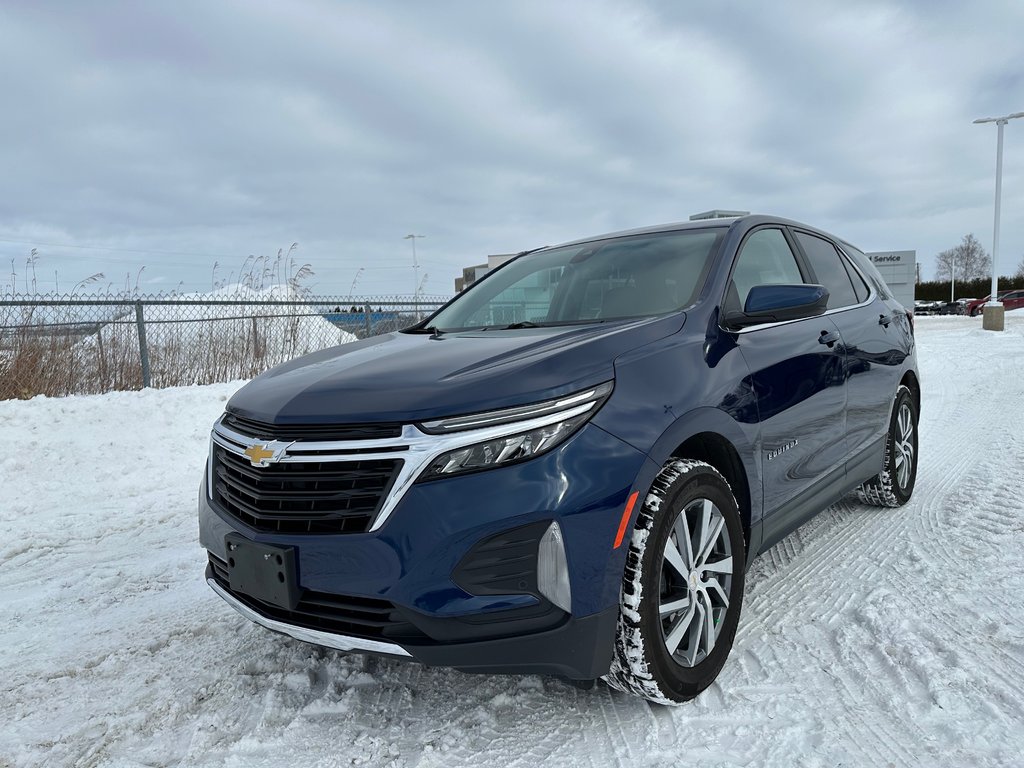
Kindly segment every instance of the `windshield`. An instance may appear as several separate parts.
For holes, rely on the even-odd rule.
[[[429,327],[442,330],[521,327],[597,322],[618,318],[649,316],[674,311],[693,303],[725,228],[714,228],[622,237],[551,249],[521,256],[470,288],[426,323]]]

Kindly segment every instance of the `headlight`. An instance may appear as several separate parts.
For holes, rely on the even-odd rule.
[[[420,476],[421,481],[486,469],[535,457],[561,444],[580,428],[598,409],[612,390],[612,382],[607,382],[582,392],[532,405],[427,422],[419,426],[423,431],[432,434],[446,434],[459,431],[479,431],[484,434],[493,435],[495,431],[507,432],[476,443],[445,452],[429,463]]]

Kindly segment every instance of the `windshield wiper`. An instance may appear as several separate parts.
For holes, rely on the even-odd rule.
[[[426,327],[411,329],[405,332],[421,334],[430,334],[435,338],[437,338],[447,331],[432,325]]]
[[[503,330],[510,330],[532,328],[569,327],[569,326],[598,324],[608,322],[609,318],[595,318],[593,319],[581,319],[565,321],[555,321],[538,323],[530,321],[520,321],[502,326],[486,326],[478,329],[482,331]],[[616,320],[621,318],[611,318],[611,320]]]
[[[530,321],[518,321],[520,322],[515,322],[501,328],[503,330],[508,330],[526,328],[534,328],[543,327],[542,324],[538,324]]]

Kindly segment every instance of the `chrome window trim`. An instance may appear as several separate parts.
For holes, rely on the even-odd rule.
[[[871,293],[877,293],[874,278],[865,273],[860,267],[856,259],[851,256],[839,243],[833,243],[837,249],[846,259],[848,264],[852,265],[857,272],[868,286]],[[867,256],[864,252],[852,245],[847,246],[856,251],[867,260],[869,264],[871,263]],[[878,276],[882,281],[889,293],[889,299],[893,298],[891,289],[880,274]],[[880,299],[887,300],[886,296],[879,296]]]
[[[790,321],[780,321],[776,323],[763,323],[733,331],[725,327],[719,321],[719,328],[726,333],[741,334],[800,323],[832,314],[837,314],[867,306],[879,297],[878,290],[874,286],[874,281],[868,279],[856,262],[840,245],[819,233],[797,228],[791,228],[795,235],[799,231],[824,241],[836,250],[848,266],[852,266],[867,287],[867,298],[857,304],[827,309],[820,314],[816,314],[812,317],[799,317]],[[776,228],[783,232],[784,237],[783,223],[768,223],[751,230],[743,238],[743,243],[755,232],[763,229]],[[728,281],[732,281],[732,272],[736,265],[736,261],[743,246],[741,242],[733,260],[726,283],[726,293],[728,293]],[[721,319],[721,307],[726,303],[724,294],[719,304],[719,316]]]
[[[722,330],[731,333],[743,334],[754,331],[796,323],[841,313],[865,307],[874,302],[878,295],[874,282],[866,277],[854,260],[845,251],[832,241],[819,235],[814,235],[829,242],[837,251],[841,259],[855,270],[869,290],[867,298],[863,301],[856,304],[827,310],[821,315],[805,318],[754,325],[738,330],[730,330],[719,324]]]
[[[213,578],[208,578],[207,582],[214,592],[245,618],[267,628],[290,636],[298,640],[345,651],[368,651],[406,657],[411,657],[410,653],[400,646],[392,643],[327,632],[299,626],[264,616],[243,603],[222,587]]]
[[[853,258],[837,244],[833,242],[833,245],[839,253],[841,258],[845,259],[845,262],[848,267],[852,267],[861,278],[864,284],[868,287],[869,293],[868,298],[860,304],[848,308],[856,308],[870,303],[876,298],[883,298],[879,296],[873,280],[867,275],[861,269],[854,258]]]
[[[478,443],[534,430],[589,412],[602,401],[592,400],[563,410],[525,420],[446,434],[427,434],[414,425],[403,425],[401,437],[361,440],[319,441],[315,442],[294,441],[287,445],[287,452],[279,461],[283,463],[326,462],[349,462],[381,459],[398,460],[401,464],[388,495],[368,530],[373,533],[383,526],[423,470],[434,460],[444,453]],[[222,418],[213,427],[212,442],[242,457],[249,446],[269,442],[240,434],[223,425]],[[212,500],[212,471],[208,491]]]

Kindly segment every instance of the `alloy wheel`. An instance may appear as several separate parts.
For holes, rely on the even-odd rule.
[[[698,498],[690,502],[677,516],[663,551],[660,580],[659,613],[663,639],[671,659],[685,667],[694,667],[710,655],[721,631],[728,608],[733,569],[731,540],[722,513],[710,499]]]
[[[915,429],[912,413],[908,404],[903,403],[899,410],[895,427],[895,433],[893,437],[895,452],[895,463],[897,479],[900,489],[906,489],[910,480],[915,450]]]

